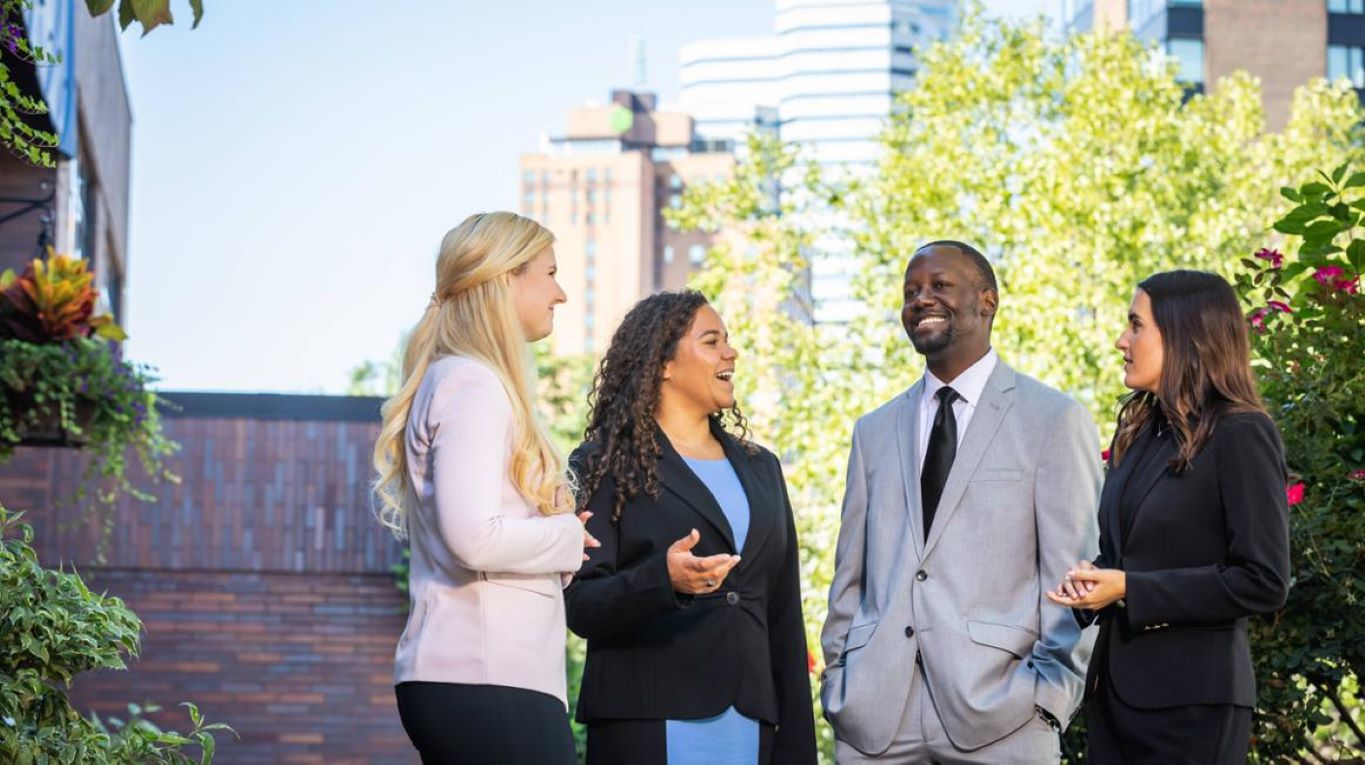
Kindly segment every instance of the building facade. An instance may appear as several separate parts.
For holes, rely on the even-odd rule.
[[[689,274],[700,265],[719,234],[677,231],[664,223],[663,210],[681,205],[681,195],[688,185],[727,179],[735,163],[729,142],[703,142],[696,134],[692,117],[684,113],[658,110],[654,93],[616,90],[606,105],[587,105],[570,110],[565,135],[545,140],[540,152],[521,155],[520,211],[554,231],[560,282],[570,299],[557,309],[556,330],[550,338],[555,355],[603,353],[622,317],[640,298],[658,291],[684,287]]]
[[[132,121],[130,104],[120,57],[114,13],[92,18],[81,0],[45,0],[24,15],[25,33],[35,44],[61,56],[61,64],[36,66],[6,50],[0,53],[14,83],[25,93],[44,100],[50,113],[32,117],[32,127],[59,134],[60,145],[52,152],[56,168],[35,167],[5,151],[0,151],[0,269],[21,269],[50,245],[60,252],[89,259],[101,296],[102,308],[124,323],[128,251],[129,183]]]
[[[1260,80],[1269,128],[1280,130],[1289,118],[1294,89],[1316,77],[1349,78],[1358,90],[1365,89],[1365,66],[1361,62],[1365,44],[1365,0],[1071,0],[1063,4],[1068,30],[1078,32],[1099,28],[1132,30],[1140,39],[1158,45],[1177,62],[1179,79],[1198,93],[1232,71],[1245,70]]]

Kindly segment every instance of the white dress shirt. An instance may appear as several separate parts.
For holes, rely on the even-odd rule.
[[[920,402],[918,444],[919,467],[922,472],[932,427],[940,404],[935,394],[945,386],[951,386],[958,395],[953,405],[957,426],[957,442],[960,446],[972,416],[998,360],[996,352],[991,347],[984,356],[969,367],[950,383],[941,381],[925,368],[923,394]]]

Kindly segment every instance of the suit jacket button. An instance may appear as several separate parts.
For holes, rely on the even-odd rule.
[[[915,631],[912,626],[906,626],[904,632],[906,638],[913,637]]]
[[[915,575],[916,580],[921,582],[927,580],[928,576],[927,572],[923,570],[919,570]]]
[[[732,606],[737,605],[741,600],[739,593],[732,591],[727,593],[726,594],[726,603]]]

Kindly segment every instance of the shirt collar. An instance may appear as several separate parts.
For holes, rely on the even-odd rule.
[[[965,370],[951,382],[951,386],[968,405],[975,407],[980,400],[986,385],[998,361],[998,356],[992,347],[984,356]],[[929,401],[936,395],[938,390],[946,385],[926,369],[924,376],[924,401]]]

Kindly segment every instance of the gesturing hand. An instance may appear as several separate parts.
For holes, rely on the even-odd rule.
[[[577,517],[584,526],[584,548],[593,548],[600,547],[601,543],[597,540],[587,531],[586,526],[588,520],[592,517],[593,512],[585,511],[577,514]],[[585,551],[582,558],[586,561],[589,557]]]
[[[693,555],[691,551],[699,541],[699,534],[694,528],[689,534],[673,543],[667,551],[667,563],[670,580],[675,591],[691,595],[705,594],[717,590],[728,574],[741,560],[739,555],[719,554],[700,558]]]

